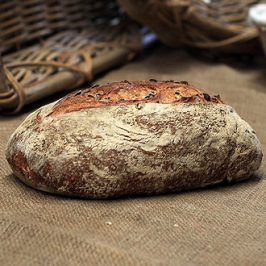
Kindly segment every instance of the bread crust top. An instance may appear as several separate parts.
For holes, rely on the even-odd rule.
[[[158,81],[151,79],[148,81],[123,81],[111,83],[104,85],[95,85],[87,89],[76,91],[67,95],[56,103],[52,111],[49,115],[54,116],[61,114],[77,111],[84,109],[118,105],[125,105],[145,103],[193,103],[212,104],[223,103],[219,95],[215,96],[211,96],[207,93],[189,84],[185,81],[178,82],[173,80],[163,81]]]

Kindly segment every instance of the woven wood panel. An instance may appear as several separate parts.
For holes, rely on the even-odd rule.
[[[187,46],[195,48],[206,49],[213,52],[226,53],[253,53],[258,51],[258,29],[248,20],[248,10],[251,5],[265,1],[259,0],[167,0],[153,0],[149,1],[141,0],[118,0],[119,2],[130,16],[145,25],[147,25],[157,33],[159,39],[168,45],[173,46]]]
[[[29,41],[38,39],[55,33],[62,30],[79,29],[89,26],[99,24],[104,24],[110,21],[114,18],[118,16],[118,7],[115,1],[99,0],[101,1],[85,0],[12,0],[2,0],[0,3],[0,34],[1,50],[5,51],[13,47],[20,49],[23,44]]]
[[[0,66],[0,112],[18,113],[25,105],[62,90],[66,91],[78,87],[82,84],[93,79],[94,75],[106,70],[116,65],[127,62],[142,48],[142,40],[148,33],[127,18],[120,11],[115,1],[67,0],[68,1],[52,0],[45,1],[35,0],[19,0],[7,1],[3,0],[0,4],[0,34],[1,48],[3,55],[2,62]]]

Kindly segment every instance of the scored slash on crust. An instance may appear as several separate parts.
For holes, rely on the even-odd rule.
[[[96,85],[84,90],[80,90],[69,94],[58,102],[54,107],[52,111],[49,115],[54,116],[65,113],[67,113],[81,110],[81,109],[101,107],[115,105],[128,105],[140,103],[205,103],[203,104],[212,103],[223,103],[219,96],[211,96],[195,87],[190,85],[186,81],[176,82],[172,80],[166,81],[157,81],[153,78],[148,81],[126,81],[116,82],[100,86]]]

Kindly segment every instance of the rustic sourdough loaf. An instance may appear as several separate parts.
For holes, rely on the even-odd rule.
[[[16,176],[32,187],[49,192],[74,196],[93,198],[104,198],[125,196],[137,194],[156,194],[202,187],[218,183],[246,179],[259,168],[262,158],[261,146],[252,128],[236,114],[232,108],[222,102],[219,96],[212,96],[184,82],[149,80],[151,81],[118,82],[101,86],[94,86],[89,89],[72,93],[54,103],[45,106],[32,113],[19,127],[10,138],[7,149],[6,157]]]

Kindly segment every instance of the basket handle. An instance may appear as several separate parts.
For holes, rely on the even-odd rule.
[[[183,42],[188,45],[199,48],[207,48],[205,49],[212,48],[219,48],[223,47],[239,42],[244,42],[255,38],[258,36],[258,32],[257,28],[253,27],[254,28],[249,28],[240,34],[237,35],[220,41],[203,41],[205,42],[197,41],[199,42],[195,41],[184,40]]]
[[[4,93],[8,91],[6,83],[6,81],[4,67],[1,54],[0,52],[0,93]]]

